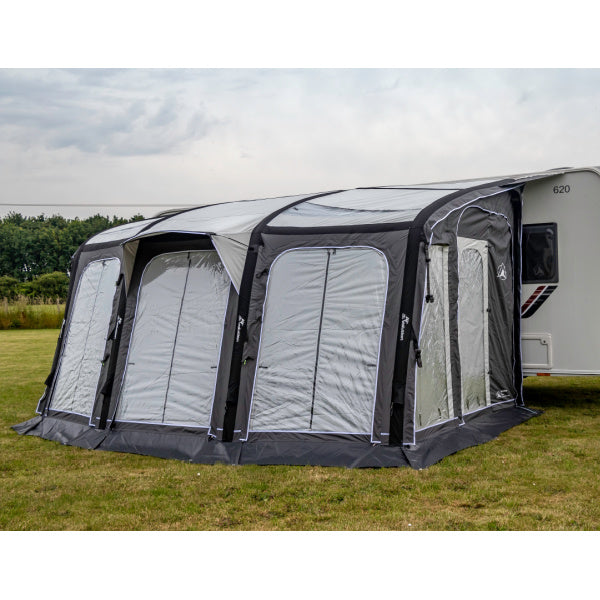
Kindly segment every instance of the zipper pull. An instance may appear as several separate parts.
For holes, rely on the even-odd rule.
[[[430,276],[430,264],[431,260],[429,254],[429,244],[425,242],[425,251],[426,273],[426,291],[427,291],[425,299],[426,303],[434,303],[434,297],[431,293]]]
[[[422,363],[422,352],[418,345],[418,341],[415,339],[413,339],[413,343],[415,347],[415,358],[418,368],[422,368],[423,364]]]

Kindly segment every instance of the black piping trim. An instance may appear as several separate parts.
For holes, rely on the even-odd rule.
[[[86,252],[100,251],[105,249],[118,248],[121,244],[126,238],[107,242],[97,243],[91,244],[85,243],[81,246],[83,251]]]
[[[146,227],[133,237],[124,239],[117,240],[114,242],[107,242],[96,244],[88,245],[83,248],[84,252],[92,251],[96,251],[118,247],[130,242],[139,241],[143,239],[152,239],[167,236],[185,236],[196,237],[200,236],[209,237],[215,234],[211,232],[193,232],[171,231],[165,231],[157,232],[151,236],[144,236],[143,233]]]
[[[85,240],[80,247],[85,247],[83,251],[94,250],[100,250],[117,246],[131,238],[128,236],[107,242],[102,242],[89,244],[88,242],[100,233],[104,233],[105,231],[109,231],[114,228],[110,228],[108,229],[94,234]],[[138,233],[142,232],[161,221],[163,219],[153,218],[152,217],[148,219],[142,219],[145,220],[154,219],[152,223],[149,223],[141,229]],[[123,225],[135,223],[132,221]]]
[[[400,231],[408,229],[412,226],[412,221],[404,221],[396,223],[375,223],[368,225],[338,225],[319,227],[273,227],[269,226],[265,227],[263,233],[286,235],[307,235],[327,233],[378,233],[384,231]]]
[[[265,226],[263,233],[268,234],[299,235],[349,233],[373,233],[403,230],[409,229],[412,225],[412,221],[358,225],[334,226],[308,227],[283,227]]]
[[[517,393],[516,398],[516,404],[520,406],[524,406],[524,401],[522,390],[523,373],[521,351],[521,299],[522,287],[521,283],[522,271],[522,195],[523,187],[511,191],[514,218],[513,231],[513,290],[514,296],[513,305],[513,340],[514,374],[515,379],[514,383],[514,387]]]
[[[102,430],[106,428],[115,376],[116,367],[120,346],[121,338],[124,322],[124,316],[126,305],[126,293],[123,278],[119,278],[119,298],[116,318],[110,350],[110,355],[107,366],[107,373],[104,385],[100,391],[101,404],[98,428]],[[92,411],[92,418],[95,412]]]

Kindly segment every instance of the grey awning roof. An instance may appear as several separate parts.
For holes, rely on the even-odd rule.
[[[210,236],[235,286],[239,291],[250,235],[259,223],[270,216],[275,215],[268,225],[279,227],[328,227],[407,222],[412,221],[420,211],[433,202],[461,190],[467,193],[470,188],[509,182],[511,186],[529,181],[557,176],[572,171],[590,170],[600,174],[597,168],[562,169],[524,174],[411,185],[403,185],[363,188],[334,192],[322,195],[308,194],[210,204],[158,218],[114,228],[92,238],[88,243],[97,243],[122,240],[126,243],[145,237],[168,233],[181,233],[202,234]]]

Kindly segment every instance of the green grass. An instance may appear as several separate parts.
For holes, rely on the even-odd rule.
[[[133,455],[85,450],[14,433],[9,427],[32,416],[51,362],[58,331],[54,330],[0,331],[0,530],[85,530],[112,529],[141,530],[310,529],[331,530],[597,530],[600,525],[600,378],[534,378],[525,380],[529,405],[545,410],[544,414],[508,431],[490,443],[457,453],[424,471],[405,469],[356,470],[314,467],[205,466]]]
[[[63,303],[48,301],[36,301],[20,296],[17,300],[9,302],[6,298],[0,299],[0,330],[15,329],[41,329],[60,328],[64,317],[65,309],[65,304]]]

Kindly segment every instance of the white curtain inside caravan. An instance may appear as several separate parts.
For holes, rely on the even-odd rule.
[[[370,434],[375,397],[381,332],[387,292],[388,269],[386,260],[382,253],[371,248],[337,248],[297,249],[285,252],[274,262],[269,275],[251,409],[250,431],[267,431],[333,432]]]
[[[85,267],[78,284],[69,319],[64,348],[56,377],[50,409],[76,413],[86,416],[91,414],[95,398],[112,310],[113,300],[120,269],[120,261],[116,258],[91,262]]]
[[[169,253],[156,256],[145,266],[140,285],[135,318],[125,373],[116,416],[116,420],[209,427],[226,309],[231,282],[215,250],[201,250]]]

